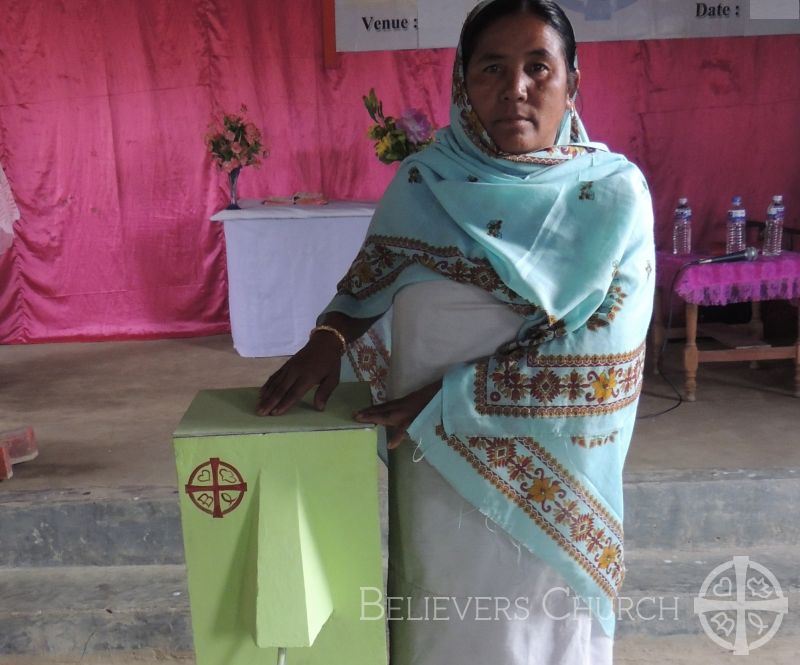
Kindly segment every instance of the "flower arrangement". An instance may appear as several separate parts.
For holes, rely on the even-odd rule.
[[[381,162],[388,164],[397,161],[401,161],[410,155],[423,149],[433,141],[433,128],[427,117],[420,110],[412,108],[406,109],[399,118],[384,115],[381,101],[377,98],[374,89],[370,89],[369,95],[363,97],[364,105],[375,124],[369,127],[368,134],[369,138],[374,141],[376,155]]]
[[[242,167],[252,165],[259,167],[263,158],[268,157],[268,152],[263,148],[261,132],[255,125],[244,117],[247,112],[246,106],[242,104],[240,110],[240,114],[224,113],[221,119],[213,119],[204,138],[209,152],[219,168],[228,174]]]

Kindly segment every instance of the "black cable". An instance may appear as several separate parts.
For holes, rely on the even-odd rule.
[[[675,386],[665,373],[663,365],[665,351],[668,340],[672,322],[673,312],[672,306],[673,302],[674,289],[678,279],[688,267],[695,265],[696,261],[689,261],[680,266],[673,277],[670,286],[668,300],[668,318],[666,327],[664,331],[664,336],[659,353],[658,360],[656,364],[656,371],[670,387],[675,394],[677,399],[675,403],[669,407],[661,411],[652,414],[638,415],[636,420],[648,419],[658,417],[678,408],[684,401],[679,389]]]

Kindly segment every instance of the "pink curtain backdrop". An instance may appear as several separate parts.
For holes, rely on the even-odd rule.
[[[245,198],[319,190],[332,199],[378,199],[394,171],[377,162],[365,133],[369,121],[360,98],[374,85],[389,113],[414,105],[446,125],[452,50],[344,54],[337,69],[323,68],[321,3],[310,0],[114,0],[30,0],[5,2],[0,31],[0,158],[22,211],[13,247],[0,257],[0,343],[186,336],[228,331],[225,253],[221,228],[208,220],[225,202],[226,184],[206,154],[201,139],[212,113],[247,105],[273,153],[260,170],[244,169],[239,189]],[[761,218],[771,194],[784,193],[791,221],[800,206],[800,36],[584,44],[579,50],[583,75],[581,110],[590,134],[641,165],[654,192],[659,246],[669,246],[671,210],[677,196],[688,196],[696,214],[696,246],[717,250],[722,246],[724,213],[732,193],[742,194],[752,216]]]

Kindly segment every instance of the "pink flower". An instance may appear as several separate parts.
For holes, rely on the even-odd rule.
[[[234,154],[239,155],[242,151],[242,146],[237,142],[233,142],[231,145],[231,150]]]
[[[222,166],[222,170],[226,173],[230,173],[235,169],[240,167],[242,165],[238,159],[234,158],[234,159],[227,161],[223,162]]]
[[[233,141],[235,138],[235,133],[229,130],[225,130],[223,137],[229,141]]]
[[[411,108],[404,111],[401,116],[397,121],[397,127],[405,132],[412,143],[420,143],[424,142],[430,138],[432,127],[430,122],[423,112],[418,109]]]

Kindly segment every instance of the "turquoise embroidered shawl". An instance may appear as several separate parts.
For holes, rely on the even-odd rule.
[[[413,423],[408,433],[426,459],[462,496],[532,552],[557,569],[594,612],[607,634],[614,634],[614,600],[624,579],[622,468],[631,437],[642,379],[645,338],[651,312],[654,280],[653,215],[647,185],[637,167],[599,144],[569,142],[586,136],[575,114],[567,112],[554,147],[525,155],[502,155],[484,132],[465,95],[460,57],[456,57],[451,126],[439,131],[433,146],[405,160],[380,202],[362,248],[326,310],[363,318],[390,313],[393,295],[406,284],[433,279],[450,279],[482,288],[526,318],[517,336],[490,358],[451,367],[443,379],[443,387]],[[348,354],[360,378],[371,381],[376,399],[382,402],[391,347],[386,316],[350,348]]]

